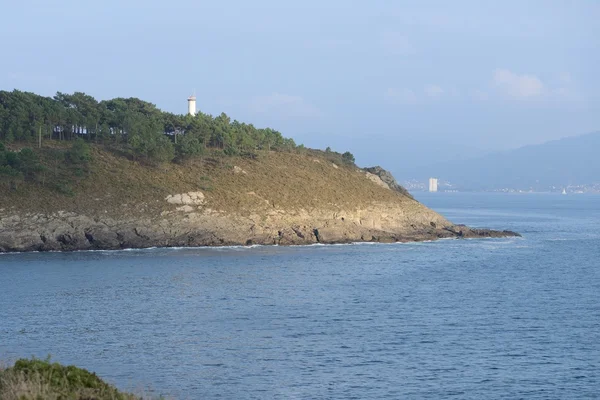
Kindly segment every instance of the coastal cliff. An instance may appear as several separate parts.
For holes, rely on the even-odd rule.
[[[184,163],[149,166],[98,147],[92,147],[91,161],[85,177],[74,183],[71,191],[66,195],[39,185],[30,184],[15,191],[3,191],[0,195],[0,252],[105,249],[160,247],[272,244],[287,245],[321,243],[418,241],[446,238],[499,237],[518,235],[514,232],[473,229],[453,223],[416,201],[382,168],[359,169],[355,165],[332,162],[325,152],[309,151],[298,153],[263,151],[249,157],[224,157],[210,156]]]

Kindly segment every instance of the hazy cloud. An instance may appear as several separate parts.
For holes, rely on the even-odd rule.
[[[329,51],[334,50],[338,51],[341,50],[346,50],[355,48],[353,41],[349,39],[329,38],[325,38],[323,39],[306,41],[303,46],[308,49],[325,50]]]
[[[570,85],[573,81],[573,79],[570,73],[566,72],[562,72],[564,73],[559,74],[559,79],[558,77],[559,82],[563,85]]]
[[[396,32],[384,32],[381,38],[381,44],[386,52],[393,54],[400,55],[407,55],[413,53],[413,47],[408,37],[400,33]]]
[[[552,99],[559,101],[581,102],[586,100],[584,93],[580,92],[577,88],[571,85],[564,85],[559,87],[552,89],[551,94]]]
[[[567,72],[562,72],[558,77],[550,93],[553,99],[558,100],[576,102],[581,102],[586,101],[585,93],[581,86],[571,74]]]
[[[393,103],[403,104],[407,105],[408,104],[415,104],[418,102],[418,98],[416,94],[413,90],[409,89],[404,89],[388,88],[385,94],[387,100]]]
[[[476,89],[471,92],[471,97],[478,101],[485,101],[489,99],[489,96],[487,92],[479,89]]]
[[[446,91],[440,86],[432,84],[428,84],[421,90],[416,90],[408,88],[388,88],[385,93],[385,96],[388,101],[394,103],[408,105],[421,103],[425,103],[433,99],[437,99],[446,94]]]
[[[545,88],[542,82],[537,76],[524,74],[520,75],[512,72],[506,69],[497,69],[494,73],[493,78],[493,82],[496,87],[504,93],[512,97],[526,99],[541,96],[544,92]]]
[[[437,98],[443,95],[444,91],[441,87],[437,85],[429,84],[430,85],[426,85],[424,91],[426,95],[427,96],[431,98]]]
[[[543,82],[538,76],[525,74],[521,75],[505,69],[497,69],[493,75],[493,85],[503,94],[519,99],[539,99],[548,102],[572,102],[583,101],[585,97],[577,85],[575,80],[569,72],[562,72],[554,79],[549,82]],[[475,95],[473,97],[477,98],[479,96]],[[483,98],[478,99],[483,101]]]
[[[286,117],[317,117],[321,115],[321,113],[317,108],[305,101],[302,97],[298,96],[283,94],[275,92],[269,95],[253,97],[250,103],[250,110],[256,113],[277,114]]]

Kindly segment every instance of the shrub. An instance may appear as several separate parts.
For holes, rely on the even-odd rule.
[[[355,162],[355,158],[353,154],[348,151],[346,151],[346,152],[342,154],[342,161],[347,164],[353,165]]]
[[[83,140],[78,137],[73,143],[70,150],[66,154],[66,159],[70,162],[74,164],[84,164],[90,161],[91,157],[91,153],[89,145]]]
[[[15,169],[19,169],[20,167],[21,161],[18,154],[15,152],[9,151],[5,153],[6,160],[6,164],[11,167]]]
[[[84,369],[73,366],[66,366],[56,363],[51,363],[49,359],[42,360],[34,359],[19,359],[13,366],[0,372],[0,399],[7,400],[27,400],[48,399],[81,400],[85,399],[108,400],[122,400],[137,399],[133,395],[120,392],[113,386],[103,381],[95,374]]]
[[[239,155],[239,149],[236,147],[232,145],[227,145],[225,149],[224,150],[224,154],[228,156],[234,156]]]
[[[45,169],[40,162],[38,157],[36,153],[30,148],[23,148],[19,153],[18,157],[20,161],[19,164],[19,168],[26,178],[30,179],[34,179],[37,173],[42,171]]]
[[[75,193],[73,189],[69,184],[62,182],[57,182],[55,186],[55,190],[60,193],[71,197],[75,196]]]
[[[176,152],[179,158],[185,159],[203,155],[205,150],[204,145],[199,139],[190,135],[182,135],[176,147]]]
[[[134,155],[141,156],[153,161],[160,162],[165,162],[172,161],[175,156],[175,149],[171,141],[165,135],[149,132],[151,133],[140,133],[134,134],[129,137],[129,143]]]
[[[0,166],[0,182],[5,182],[9,190],[17,190],[19,182],[23,181],[24,177],[22,173],[8,165]]]

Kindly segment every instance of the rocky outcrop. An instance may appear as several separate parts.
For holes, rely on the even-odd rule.
[[[390,189],[389,185],[382,180],[379,176],[371,173],[367,171],[365,171],[366,177],[373,182],[379,186],[380,186],[386,189]]]
[[[168,195],[165,199],[168,203],[173,204],[192,206],[195,205],[202,205],[205,200],[205,195],[201,192],[197,191],[195,192],[189,192],[180,194]]]
[[[413,200],[407,200],[401,208],[398,204],[376,203],[369,207],[352,210],[287,210],[275,208],[262,213],[245,216],[221,212],[206,208],[190,207],[189,211],[183,212],[176,206],[188,203],[182,195],[182,202],[173,202],[173,210],[154,217],[133,219],[127,218],[92,217],[68,212],[59,212],[48,214],[11,215],[6,211],[0,212],[0,252],[138,248],[176,246],[207,246],[269,244],[291,245],[321,243],[420,241],[442,238],[464,238],[517,236],[514,232],[472,229],[462,225],[455,225]]]
[[[373,166],[375,167],[364,168],[363,170],[368,173],[374,175],[378,176],[381,180],[381,181],[387,185],[390,190],[396,191],[411,198],[413,197],[410,194],[403,186],[399,185],[391,173],[379,166]]]

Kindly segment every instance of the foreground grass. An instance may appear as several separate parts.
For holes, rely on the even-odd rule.
[[[113,386],[103,381],[95,374],[84,369],[73,366],[64,366],[58,363],[52,363],[48,360],[30,359],[20,359],[11,367],[4,369],[0,369],[0,399],[5,400],[124,400],[142,399],[146,397],[119,391]]]

